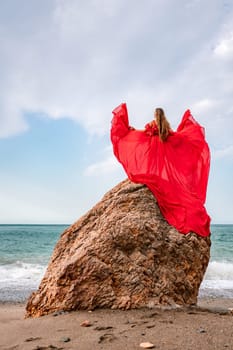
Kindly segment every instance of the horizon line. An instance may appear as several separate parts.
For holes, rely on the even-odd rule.
[[[74,223],[0,223],[0,225],[64,225],[62,226],[67,225],[71,225],[76,222],[72,222]],[[233,225],[233,221],[232,223],[226,222],[228,223],[224,223],[220,222],[222,223],[212,223],[209,225]]]

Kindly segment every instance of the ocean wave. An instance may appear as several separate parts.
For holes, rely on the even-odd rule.
[[[25,299],[25,295],[29,295],[29,291],[37,289],[46,269],[46,266],[38,263],[27,263],[27,262],[18,260],[15,263],[0,265],[0,300],[12,300]],[[199,296],[211,296],[233,298],[233,262],[217,261],[211,261],[208,266],[205,276],[200,288]]]
[[[228,280],[233,282],[233,262],[217,261],[213,261],[209,263],[205,276],[205,280]]]
[[[38,264],[27,263],[22,261],[17,261],[11,264],[0,265],[0,288],[13,287],[34,287],[38,285],[45,271],[46,267],[42,265]]]
[[[23,261],[19,261],[9,264],[0,265],[0,285],[20,285],[31,284],[35,285],[42,278],[47,266],[36,263],[28,263]],[[233,263],[227,262],[213,261],[209,263],[209,264],[204,277],[205,284],[218,285],[218,281],[222,281],[221,288],[227,288],[233,284]],[[213,282],[206,282],[211,281]]]
[[[209,263],[203,282],[200,287],[199,296],[209,296],[218,297],[233,298],[233,263],[224,261],[213,261]]]

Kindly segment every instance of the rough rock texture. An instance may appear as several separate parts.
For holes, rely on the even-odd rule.
[[[38,290],[31,295],[26,306],[26,316],[39,316],[60,310],[90,309],[99,308],[137,308],[146,306],[151,307],[159,305],[188,305],[196,303],[199,287],[209,261],[210,245],[210,238],[203,238],[193,233],[182,235],[169,225],[162,216],[153,195],[144,185],[138,184],[125,180],[108,192],[98,204],[65,231],[61,236],[55,248],[47,270]]]

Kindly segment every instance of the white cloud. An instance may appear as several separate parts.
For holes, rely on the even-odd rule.
[[[221,58],[228,59],[232,59],[233,57],[233,32],[231,32],[227,34],[227,37],[221,40],[216,47],[214,51],[216,55],[220,57]]]
[[[33,6],[26,6],[28,21],[24,21],[13,14],[14,20],[9,24],[4,21],[12,11],[10,5],[5,4],[5,9],[2,13],[0,32],[2,38],[0,63],[4,74],[0,82],[1,94],[0,119],[1,123],[0,138],[23,131],[28,127],[24,118],[24,112],[41,112],[52,118],[70,118],[80,123],[91,133],[103,134],[108,132],[112,109],[120,102],[127,101],[131,113],[130,117],[138,128],[152,116],[155,105],[163,105],[171,117],[171,121],[177,123],[184,110],[200,100],[207,101],[221,100],[226,111],[230,108],[233,85],[231,68],[212,59],[211,47],[215,47],[215,56],[223,46],[226,52],[231,52],[231,38],[220,40],[225,34],[225,18],[230,23],[233,17],[232,9],[228,7],[228,15],[224,15],[224,6],[217,0],[204,4],[199,1],[189,1],[183,0],[179,7],[172,1],[149,1],[145,3],[99,0],[91,0],[84,2],[72,0],[42,1],[42,7],[33,10]],[[205,20],[208,11],[208,26]],[[15,1],[15,12],[19,5]]]
[[[116,159],[113,155],[109,155],[106,159],[103,160],[90,165],[85,169],[84,174],[84,175],[89,176],[101,176],[106,174],[110,174],[115,172],[120,169],[120,166]]]
[[[233,145],[231,145],[227,147],[222,149],[215,150],[213,153],[213,159],[217,159],[228,158],[233,159]]]
[[[216,106],[217,102],[209,99],[207,98],[206,98],[197,102],[192,105],[192,109],[193,109],[198,113],[202,113],[208,111],[212,109]]]

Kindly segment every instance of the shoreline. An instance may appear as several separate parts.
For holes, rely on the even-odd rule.
[[[208,304],[212,304],[214,306],[219,304],[222,303],[225,305],[227,305],[233,303],[233,297],[227,297],[209,296],[200,296],[199,298],[198,296],[197,307],[200,303],[202,305],[208,303]],[[3,305],[15,306],[20,305],[26,305],[27,301],[27,299],[25,300],[19,301],[15,300],[17,301],[0,300],[0,307]]]
[[[146,308],[123,311],[119,310],[101,309],[91,311],[77,311],[56,313],[41,317],[24,319],[25,309],[25,303],[0,303],[0,350],[6,350],[65,349],[74,350],[81,349],[90,350],[119,349],[140,349],[140,343],[147,342],[153,343],[156,349],[176,350],[189,350],[193,348],[199,348],[203,350],[222,349],[233,349],[233,335],[232,328],[233,314],[224,314],[224,310],[233,308],[233,299],[215,298],[199,298],[197,306],[203,309],[195,308],[181,308],[166,310],[159,308]],[[86,320],[86,326],[80,325]],[[204,310],[206,308],[213,311]]]

